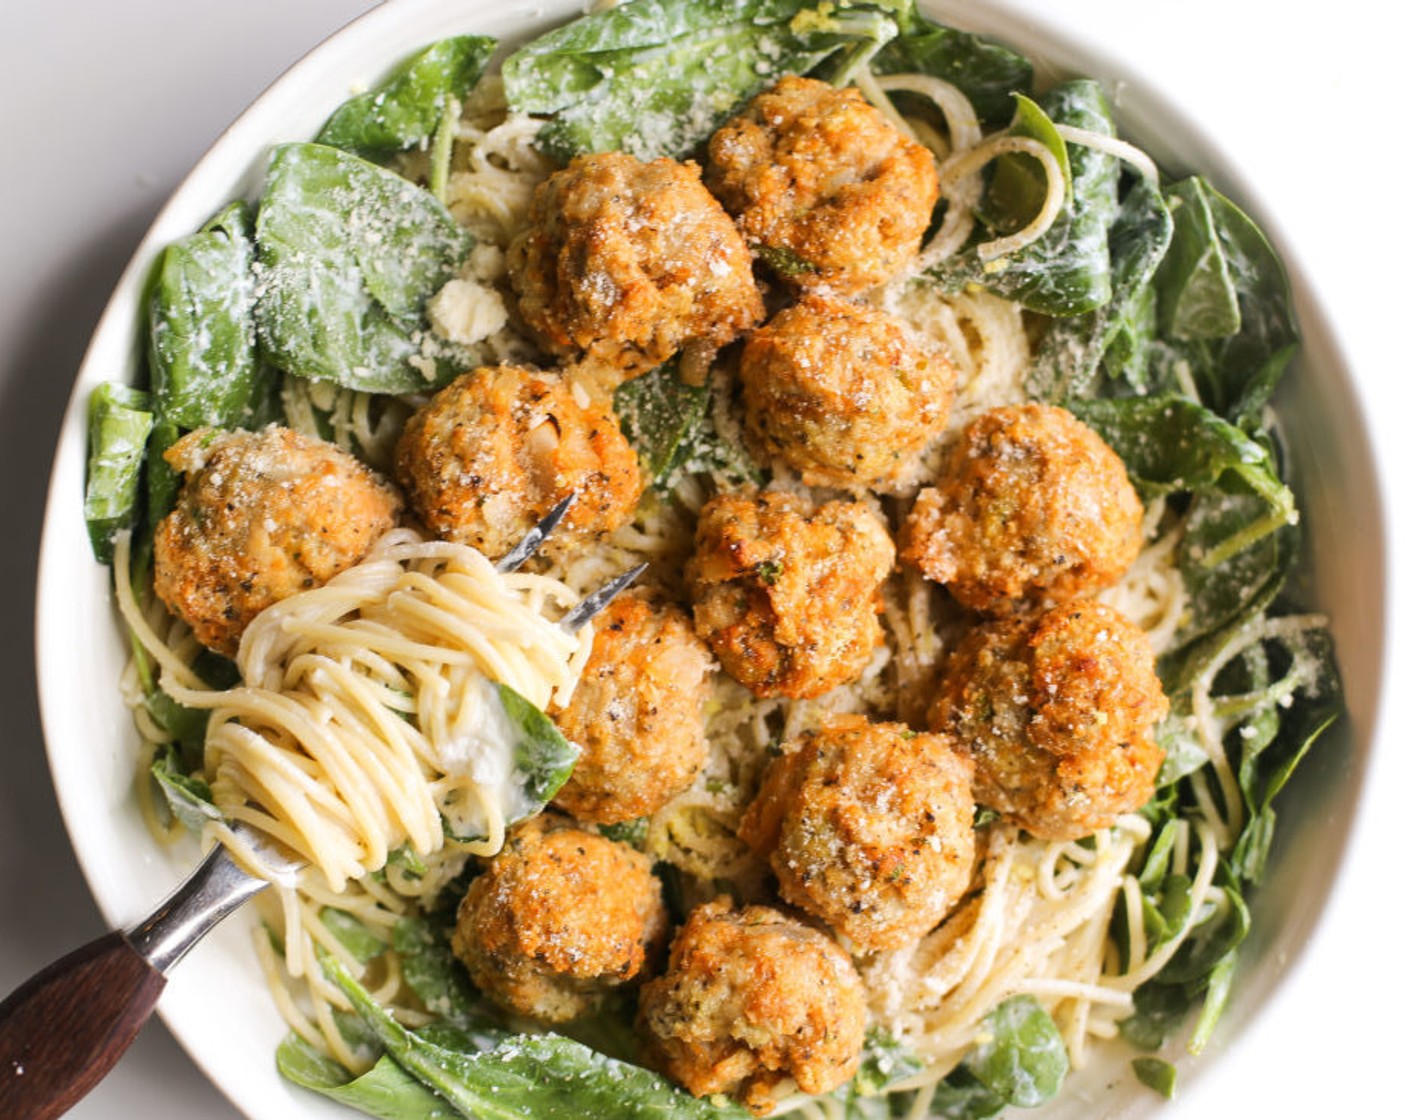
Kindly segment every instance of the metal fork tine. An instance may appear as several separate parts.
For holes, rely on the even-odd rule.
[[[642,563],[617,576],[584,598],[557,623],[561,628],[569,633],[576,633],[594,617],[609,605],[617,596],[634,582],[648,567],[648,563]]]
[[[516,546],[495,564],[496,571],[503,575],[516,571],[534,554],[571,508],[576,499],[576,493],[572,492],[555,506],[538,524],[528,531]]]

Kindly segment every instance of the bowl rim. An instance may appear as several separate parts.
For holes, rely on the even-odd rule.
[[[137,304],[156,255],[168,241],[196,227],[182,218],[206,194],[231,197],[230,170],[220,157],[249,145],[235,193],[248,192],[274,136],[289,131],[278,109],[301,89],[329,90],[330,75],[350,68],[338,60],[349,43],[400,42],[397,32],[409,18],[437,20],[446,35],[451,25],[470,29],[485,16],[486,0],[385,0],[302,54],[214,140],[158,211],[116,283],[79,366],[65,412],[48,486],[36,584],[35,644],[40,713],[52,779],[63,819],[85,878],[107,923],[118,926],[135,918],[110,875],[111,865],[84,842],[86,806],[61,768],[65,758],[63,710],[74,698],[59,685],[68,659],[53,622],[54,606],[69,597],[64,573],[72,567],[72,520],[81,521],[81,464],[74,489],[74,451],[83,447],[87,393],[100,381],[114,347],[122,348],[134,362],[141,335],[136,316]],[[1360,701],[1351,711],[1350,743],[1353,766],[1346,795],[1356,808],[1362,804],[1364,782],[1383,749],[1377,743],[1386,705],[1391,589],[1387,577],[1389,511],[1380,474],[1382,456],[1338,328],[1324,312],[1317,279],[1300,266],[1295,235],[1278,225],[1274,195],[1252,189],[1212,132],[1178,106],[1165,88],[1130,72],[1104,45],[1072,39],[1070,16],[1030,0],[993,0],[977,7],[959,0],[926,0],[921,5],[935,17],[966,27],[1004,26],[1007,38],[1019,27],[1022,41],[1041,40],[1041,60],[1060,69],[1076,69],[1118,86],[1116,113],[1126,126],[1130,106],[1161,121],[1198,150],[1217,155],[1216,184],[1248,207],[1276,246],[1286,266],[1301,327],[1312,324],[1321,352],[1316,377],[1329,376],[1345,407],[1344,424],[1357,433],[1366,469],[1355,481],[1369,490],[1365,503],[1371,512],[1370,540],[1359,547],[1375,561],[1375,589],[1384,607],[1372,634],[1371,662],[1380,666],[1373,680],[1357,680]],[[1277,983],[1262,998],[1216,1059],[1198,1065],[1221,1067],[1288,988],[1288,975],[1305,961],[1343,882],[1342,865],[1364,826],[1357,811],[1337,838],[1332,861],[1335,871],[1308,928],[1303,931]],[[246,1086],[224,1074],[209,1045],[197,1042],[185,1000],[179,1007],[158,1007],[179,1041],[214,1084],[250,1116]],[[549,0],[548,4],[515,5],[505,18],[541,26],[550,10],[555,16],[580,10],[568,0]],[[362,70],[384,71],[412,46],[385,49],[378,64],[358,63]],[[312,1116],[323,1102],[301,1093],[297,1100]],[[329,102],[334,105],[349,92],[345,88]],[[1296,367],[1306,363],[1304,346]],[[347,1115],[338,1107],[329,1116]]]

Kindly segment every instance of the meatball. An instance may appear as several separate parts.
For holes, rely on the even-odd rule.
[[[566,360],[578,360],[619,380],[647,372],[680,352],[687,366],[702,368],[717,350],[763,318],[761,297],[752,275],[751,257],[732,221],[702,184],[698,165],[661,158],[645,164],[622,152],[580,156],[536,188],[527,228],[509,248],[509,270],[522,317],[547,348]]]
[[[879,516],[859,502],[831,501],[814,510],[800,498],[787,493],[743,491],[718,495],[704,506],[696,529],[695,550],[684,571],[693,600],[695,625],[727,672],[759,697],[811,698],[858,677],[881,641],[879,588],[893,566],[894,547]]]
[[[557,374],[504,365],[466,373],[440,391],[408,421],[395,450],[395,474],[406,490],[411,506],[428,527],[442,537],[475,547],[494,559],[506,553],[561,500],[574,491],[578,500],[542,548],[545,555],[561,554],[620,527],[631,518],[644,486],[637,459],[609,408],[583,388]]]
[[[154,543],[154,591],[172,612],[186,622],[202,645],[227,656],[235,656],[245,628],[261,610],[298,592],[319,586],[364,558],[377,538],[395,525],[403,503],[395,490],[352,456],[332,444],[273,424],[259,431],[201,429],[185,435],[166,451],[165,460],[185,478],[174,508],[157,526]]]
[[[649,858],[625,844],[571,826],[562,819],[537,816],[510,831],[503,849],[471,883],[459,907],[451,947],[483,994],[507,1010],[547,1022],[563,1023],[595,1009],[610,990],[641,978],[663,948],[669,926],[659,881],[652,874]]]
[[[1141,546],[1143,508],[1118,455],[1092,430],[1061,407],[1030,403],[994,409],[977,417],[958,437],[935,487],[921,491],[900,535],[901,557],[941,584],[962,604],[981,613],[999,615],[1074,598],[1114,584],[1134,560]]]
[[[771,1089],[790,1076],[804,1092],[820,1095],[850,1080],[858,1066],[864,1039],[865,999],[860,978],[847,954],[823,933],[768,907],[753,905],[735,911],[725,898],[694,909],[673,940],[666,972],[642,987],[638,1022],[647,1061],[684,1085],[695,1096],[732,1093],[761,1116],[773,1105]]]
[[[818,80],[789,76],[755,98],[740,115],[722,126],[711,139],[705,181],[737,221],[746,240],[779,275],[800,289],[827,288],[839,294],[856,294],[898,275],[916,256],[940,194],[935,160],[927,148],[905,136],[854,88],[838,89]]]
[[[942,431],[952,402],[956,376],[953,366],[897,317],[873,307],[813,294],[783,311],[750,335],[741,355],[740,372],[750,437],[765,456],[777,456],[797,470],[808,485],[848,489],[891,488],[911,473],[921,452]]]
[[[897,948],[915,941],[938,924],[968,889],[975,858],[973,763],[946,735],[914,732],[900,723],[872,723],[859,715],[834,715],[822,726],[783,746],[783,753],[770,763],[757,796],[743,816],[738,835],[771,863],[783,899],[825,921],[850,950],[862,952]]]
[[[703,722],[714,663],[707,647],[694,632],[688,615],[681,608],[642,591],[623,594],[596,618],[593,650],[568,706],[554,715],[558,726],[582,751],[570,778],[557,795],[555,805],[580,820],[604,825],[649,815],[690,785],[708,755]]]
[[[974,790],[977,802],[1002,812],[1039,839],[1077,839],[1112,824],[1118,815],[1138,809],[1152,796],[1163,753],[1153,738],[1153,729],[1170,707],[1155,672],[1153,651],[1145,633],[1114,609],[1091,600],[1063,604],[1035,617],[994,620],[975,628],[958,645],[945,668],[930,714],[931,727],[955,736],[975,761]]]

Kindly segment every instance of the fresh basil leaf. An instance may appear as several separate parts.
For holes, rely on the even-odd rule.
[[[447,102],[462,99],[483,74],[497,43],[494,38],[468,34],[439,41],[407,60],[389,78],[375,88],[348,100],[333,113],[316,138],[317,142],[371,157],[397,152],[425,142],[437,131]]]
[[[186,431],[205,426],[228,427],[244,426],[261,374],[255,345],[252,219],[249,205],[238,201],[226,207],[195,234],[166,246],[159,261],[148,305],[149,359],[154,406],[159,421]]]
[[[928,20],[913,5],[902,5],[898,15],[900,34],[880,50],[871,64],[875,72],[881,74],[917,72],[939,78],[958,87],[970,101],[979,120],[986,126],[996,126],[1010,119],[1014,94],[1031,94],[1034,69],[1029,60],[993,41]]]
[[[868,3],[815,6],[808,0],[636,0],[590,13],[529,42],[506,59],[502,71],[508,103],[514,111],[552,115],[539,134],[539,144],[562,162],[581,153],[623,150],[641,159],[686,155],[711,135],[742,103],[786,74],[810,72],[829,62],[839,78],[896,34],[895,3]]]
[[[469,238],[439,201],[420,187],[354,155],[321,144],[286,144],[275,150],[256,228],[259,288],[255,312],[260,338],[274,364],[295,376],[331,380],[347,388],[397,394],[436,387],[456,372],[447,349],[422,328],[420,318],[426,299],[453,275],[470,247]]]
[[[88,430],[89,450],[84,505],[84,515],[93,552],[99,563],[110,564],[112,560],[113,540],[117,533],[132,526],[138,516],[141,473],[146,444],[153,425],[150,395],[115,382],[106,382],[93,390],[88,403]]]
[[[1007,1103],[1021,1107],[1033,1107],[1051,1098],[1059,1089],[1069,1069],[1069,1060],[1059,1030],[1047,1012],[1031,996],[1015,996],[1004,1001],[985,1018],[980,1040],[963,1062],[968,1070],[989,1089]]]
[[[367,1073],[354,1077],[335,1060],[323,1054],[295,1033],[290,1033],[276,1050],[276,1063],[280,1074],[289,1081],[380,1120],[462,1120],[462,1113],[437,1094],[424,1086],[389,1057],[383,1055]]]
[[[400,1066],[468,1115],[487,1120],[578,1120],[583,1116],[608,1116],[622,1120],[644,1120],[720,1118],[742,1120],[752,1115],[738,1104],[695,1098],[650,1071],[605,1057],[572,1040],[550,1034],[512,1037],[492,1050],[465,1052],[437,1045],[421,1033],[409,1031],[373,999],[340,962],[324,956],[323,967]]]

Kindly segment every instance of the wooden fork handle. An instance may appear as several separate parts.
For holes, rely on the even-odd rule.
[[[69,1110],[105,1076],[134,1040],[151,1013],[167,979],[136,951],[121,932],[113,932],[69,954],[26,982],[0,1004],[0,1116],[8,1120],[49,1120]]]

